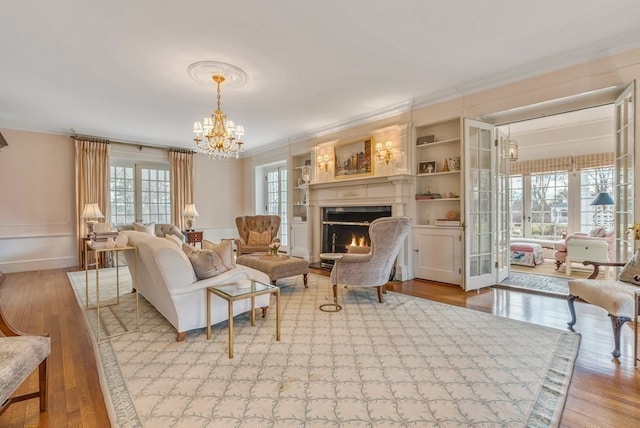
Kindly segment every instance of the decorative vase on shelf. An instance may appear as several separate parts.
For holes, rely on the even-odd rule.
[[[128,238],[127,236],[123,234],[119,234],[115,239],[115,241],[116,247],[121,248],[126,246],[128,242]]]

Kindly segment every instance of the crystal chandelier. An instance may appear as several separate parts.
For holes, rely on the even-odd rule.
[[[214,159],[228,159],[232,157],[239,158],[239,153],[243,151],[243,144],[242,137],[244,134],[244,127],[241,125],[236,125],[233,120],[228,120],[221,108],[220,84],[225,81],[225,77],[220,74],[215,74],[211,77],[217,85],[217,108],[210,117],[205,117],[202,122],[194,122],[193,130],[196,135],[194,141],[198,152],[205,154]]]

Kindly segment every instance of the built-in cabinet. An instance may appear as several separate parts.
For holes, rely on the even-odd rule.
[[[311,178],[311,160],[309,152],[304,154],[292,157],[292,173],[291,178],[292,188],[291,197],[290,240],[290,254],[294,256],[310,259],[310,234],[308,226],[308,211],[309,185]]]
[[[459,285],[463,283],[463,231],[462,227],[463,201],[463,178],[461,124],[460,118],[445,122],[415,127],[415,157],[416,163],[414,249],[415,253],[414,268],[415,277]]]

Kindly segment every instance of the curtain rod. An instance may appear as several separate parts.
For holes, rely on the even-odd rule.
[[[173,147],[159,146],[138,143],[125,141],[111,140],[105,138],[83,135],[71,135],[70,138],[79,140],[95,142],[100,142],[108,144],[113,143],[129,145],[134,146],[138,146],[141,151],[143,147],[145,148],[158,149],[172,151],[176,152],[193,153],[197,153],[193,150]]]

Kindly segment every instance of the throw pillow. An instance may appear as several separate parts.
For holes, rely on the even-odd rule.
[[[639,249],[627,263],[624,267],[622,271],[619,276],[619,280],[625,282],[630,283],[636,285],[640,285],[640,262]]]
[[[183,243],[183,241],[181,240],[176,236],[172,234],[169,234],[165,235],[165,239],[166,239],[178,246],[180,248],[182,247]]]
[[[247,244],[250,245],[267,245],[271,243],[271,230],[267,230],[262,232],[249,231],[248,241]]]
[[[154,236],[155,236],[155,223],[151,223],[147,225],[142,224],[140,223],[134,222],[133,224],[133,228],[135,231],[144,232],[148,233]]]
[[[606,232],[604,228],[602,227],[598,228],[596,228],[590,231],[589,234],[590,237],[604,237]]]
[[[205,249],[209,249],[215,252],[220,258],[225,267],[229,270],[235,268],[235,261],[233,255],[233,251],[232,242],[228,240],[223,241],[219,244],[215,244],[207,240],[203,240],[203,246]]]
[[[192,265],[197,278],[202,279],[210,278],[218,275],[228,270],[223,264],[221,259],[213,250],[205,249],[198,249],[188,244],[183,243],[182,248]]]

